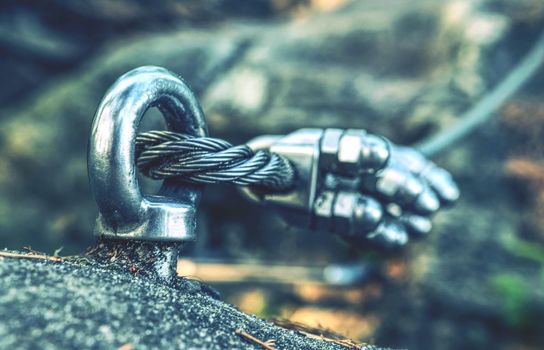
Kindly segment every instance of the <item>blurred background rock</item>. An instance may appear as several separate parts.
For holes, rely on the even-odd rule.
[[[301,127],[364,128],[409,145],[451,125],[510,70],[544,29],[544,2],[535,0],[457,1],[344,0],[174,1],[7,1],[0,3],[0,245],[15,249],[26,245],[50,253],[62,246],[64,255],[81,251],[93,240],[91,233],[97,212],[86,179],[86,147],[91,120],[102,95],[120,74],[144,64],[161,65],[181,75],[200,97],[212,135],[239,144],[260,133],[286,133]],[[201,210],[199,242],[186,249],[185,256],[216,260],[267,261],[279,264],[321,266],[338,261],[369,267],[370,272],[359,286],[339,288],[299,280],[216,283],[225,297],[245,311],[265,317],[280,317],[326,327],[385,346],[418,349],[540,349],[544,337],[544,241],[544,88],[542,68],[529,85],[505,106],[498,117],[434,160],[452,172],[463,190],[459,205],[437,216],[433,233],[392,257],[353,249],[331,236],[288,228],[275,214],[246,203],[231,186],[209,186]],[[160,128],[158,113],[150,111],[144,128]],[[158,184],[145,181],[148,192]]]

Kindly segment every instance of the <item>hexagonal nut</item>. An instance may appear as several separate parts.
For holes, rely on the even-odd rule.
[[[453,203],[459,198],[460,194],[459,188],[448,171],[438,167],[433,163],[429,161],[429,166],[422,175],[426,178],[430,185],[434,188],[441,198],[445,203]]]
[[[417,198],[420,194],[424,192],[425,189],[422,182],[415,177],[410,176],[405,179],[396,194],[395,199],[400,205],[405,205],[412,204]]]
[[[352,176],[359,174],[361,160],[363,139],[367,133],[363,130],[359,130],[351,129],[344,132],[339,141],[339,145],[337,157],[338,167],[338,172],[345,175]]]
[[[377,180],[375,184],[375,190],[385,196],[389,198],[393,197],[397,194],[404,184],[406,178],[402,170],[396,167],[388,167],[378,174]]]
[[[360,195],[357,202],[353,215],[354,219],[354,230],[356,234],[362,236],[375,229],[379,224],[382,220],[384,216],[384,209],[380,203],[376,200],[370,197]]]
[[[313,225],[318,229],[331,232],[333,228],[333,207],[336,194],[332,191],[322,191],[317,197],[314,203],[313,212],[314,216],[314,220]]]
[[[198,208],[189,203],[178,202],[171,198],[153,195],[146,195],[144,198],[144,203],[147,209],[147,222],[145,226],[145,235],[140,239],[151,239],[157,241],[194,241],[196,238],[196,217]]]
[[[402,225],[397,222],[389,220],[383,220],[376,229],[367,235],[367,239],[374,243],[377,246],[388,249],[396,248],[401,247],[408,242],[408,235],[406,231]]]
[[[367,134],[362,140],[361,148],[360,169],[361,171],[370,172],[374,172],[383,168],[386,166],[389,160],[391,152],[391,147],[389,141],[382,137],[370,134]]]
[[[338,192],[336,196],[333,207],[333,214],[334,232],[339,234],[343,236],[352,236],[354,232],[354,214],[358,201],[358,194],[350,192]]]
[[[319,168],[326,171],[336,171],[338,166],[338,155],[340,139],[344,131],[341,129],[337,129],[329,128],[324,131],[321,141],[320,145],[320,149]]]

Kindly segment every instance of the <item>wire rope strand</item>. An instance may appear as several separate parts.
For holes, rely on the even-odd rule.
[[[225,140],[207,137],[194,137],[169,131],[149,131],[137,135],[135,152],[137,165],[143,174],[155,179],[176,178],[187,182],[208,184],[219,183],[230,183],[243,186],[257,186],[274,191],[283,191],[289,189],[294,184],[295,172],[290,162],[279,155],[260,150],[256,152],[246,145],[234,146]]]

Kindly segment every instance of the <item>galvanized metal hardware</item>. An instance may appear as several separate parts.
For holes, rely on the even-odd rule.
[[[208,138],[203,113],[194,95],[180,78],[160,67],[141,67],[122,76],[105,95],[95,116],[89,145],[88,166],[90,182],[100,211],[95,231],[104,238],[176,242],[195,239],[196,214],[203,184],[227,182],[243,186],[241,191],[254,201],[268,205],[281,213],[291,225],[334,232],[350,240],[397,246],[407,243],[409,233],[423,234],[432,228],[428,216],[438,210],[441,204],[454,201],[460,194],[449,173],[433,164],[413,149],[393,145],[387,139],[356,129],[301,129],[285,136],[265,135],[252,140],[247,145],[233,146],[224,140]],[[137,138],[139,165],[155,178],[167,178],[156,196],[142,195],[138,185],[135,152]],[[149,107],[157,107],[165,117],[169,131],[156,131],[137,135],[138,124]]]
[[[336,173],[347,176],[356,176],[365,173],[372,173],[384,167],[389,159],[390,151],[390,146],[388,141],[384,138],[374,135],[365,132],[367,131],[350,129],[346,130],[336,129],[324,129],[320,147],[320,166],[323,170]]]
[[[430,231],[431,225],[427,215],[439,209],[441,203],[455,200],[459,193],[457,187],[447,172],[420,156],[417,167],[413,160],[416,151],[393,145],[384,138],[367,133],[363,130],[319,129],[301,129],[285,136],[267,135],[252,139],[247,145],[256,150],[265,149],[289,159],[296,171],[296,181],[293,189],[286,192],[261,192],[250,187],[240,189],[248,198],[277,210],[290,224],[306,228],[323,230],[336,233],[350,240],[365,242],[371,241],[383,246],[398,246],[406,243],[410,233],[422,234]]]
[[[228,183],[241,186],[254,186],[271,191],[284,191],[290,189],[293,183],[294,171],[290,163],[284,158],[276,154],[261,150],[255,152],[246,145],[239,145],[235,146],[224,140],[210,137],[195,137],[170,131],[160,130],[138,133],[136,140],[136,155],[138,168],[143,175],[156,179],[175,178],[180,181],[205,184]]]
[[[394,150],[395,160],[402,168],[407,169],[413,174],[425,179],[429,187],[433,189],[438,195],[441,202],[448,204],[455,202],[459,198],[460,192],[454,180],[449,172],[430,161],[421,153],[414,148],[401,146],[395,146]]]
[[[201,108],[194,94],[180,78],[163,68],[149,66],[135,69],[125,74],[116,81],[103,98],[94,118],[88,152],[88,169],[90,182],[99,210],[95,233],[105,238],[162,241],[183,241],[194,240],[197,209],[203,186],[177,182],[173,179],[165,180],[157,196],[143,195],[138,185],[137,170],[135,165],[134,144],[139,124],[146,110],[155,106],[162,112],[169,130],[200,137],[207,136],[207,128]]]
[[[243,188],[242,191],[251,199],[269,206],[280,212],[287,222],[297,226],[334,232],[350,238],[369,238],[368,233],[377,230],[375,237],[378,241],[386,234],[385,242],[393,241],[398,244],[403,244],[406,239],[396,226],[382,220],[384,215],[382,207],[375,199],[363,195],[355,189],[340,190],[329,185],[331,176],[335,179],[341,176],[354,177],[367,173],[374,173],[386,165],[389,158],[389,145],[387,140],[373,136],[369,137],[364,130],[316,129],[301,129],[283,137],[275,136],[262,136],[251,141],[247,144],[254,149],[266,149],[285,157],[294,165],[297,173],[295,188],[287,193],[257,193],[250,188]]]

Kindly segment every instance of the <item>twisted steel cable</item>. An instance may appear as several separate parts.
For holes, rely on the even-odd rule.
[[[231,183],[244,186],[252,185],[275,191],[283,191],[288,189],[294,184],[295,172],[289,161],[275,153],[271,153],[261,150],[255,152],[246,145],[234,146],[228,142],[220,139],[208,137],[196,137],[169,131],[151,131],[138,134],[136,140],[136,158],[137,166],[143,174],[154,179],[178,178],[183,181],[208,184],[219,183]]]

